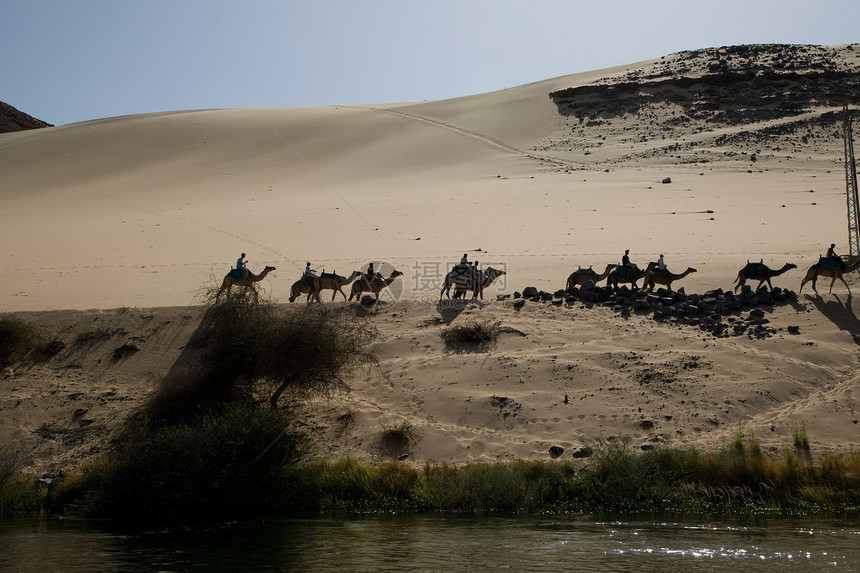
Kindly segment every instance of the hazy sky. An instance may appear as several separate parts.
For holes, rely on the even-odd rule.
[[[378,103],[440,99],[498,90],[544,79],[659,57],[682,50],[750,43],[844,44],[859,41],[860,3],[856,0],[723,0],[716,2],[653,0],[546,0],[0,0],[0,100],[54,125],[121,115],[188,109]]]

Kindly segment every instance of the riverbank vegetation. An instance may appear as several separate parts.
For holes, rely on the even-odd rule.
[[[347,389],[348,376],[363,368],[379,375],[372,324],[346,310],[311,304],[289,309],[239,293],[219,302],[213,295],[191,344],[200,356],[195,367],[178,370],[163,380],[160,392],[134,416],[108,452],[95,460],[53,476],[28,476],[21,471],[27,461],[9,445],[0,446],[0,514],[50,512],[89,517],[147,520],[221,519],[307,513],[446,512],[455,513],[610,513],[675,512],[687,514],[770,514],[857,513],[860,509],[860,452],[813,452],[804,425],[796,427],[792,441],[777,455],[765,453],[755,437],[738,432],[732,441],[717,451],[659,446],[645,451],[634,449],[628,439],[598,440],[582,449],[592,455],[581,459],[565,456],[543,460],[457,466],[443,463],[413,464],[403,460],[366,463],[347,458],[329,462],[308,457],[306,438],[290,416],[291,406],[307,397]],[[5,322],[6,338],[16,341],[16,356],[26,355],[33,339],[24,323]]]
[[[76,515],[136,520],[211,519],[310,513],[442,512],[479,514],[500,513],[639,513],[812,515],[860,513],[860,454],[825,452],[812,459],[788,446],[780,457],[765,456],[754,437],[738,435],[730,444],[713,453],[691,448],[658,448],[636,452],[626,440],[596,440],[592,457],[586,460],[515,461],[506,463],[455,465],[427,463],[420,467],[401,461],[366,463],[347,458],[334,461],[305,459],[301,435],[291,430],[288,416],[274,409],[234,406],[202,415],[192,422],[159,427],[136,425],[110,455],[82,469],[67,473],[50,486],[7,472],[0,476],[0,508],[6,513],[52,508]]]

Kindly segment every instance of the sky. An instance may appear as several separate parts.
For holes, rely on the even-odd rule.
[[[690,0],[263,0],[0,0],[0,100],[54,126],[130,114],[196,109],[362,104],[436,100],[494,91],[564,75],[642,61],[684,50],[752,43],[843,44],[860,41],[860,3],[856,0],[723,0],[715,3]]]

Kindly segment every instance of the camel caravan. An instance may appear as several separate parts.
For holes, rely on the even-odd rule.
[[[605,280],[607,290],[616,291],[621,287],[637,290],[651,294],[658,286],[661,292],[673,292],[674,285],[698,270],[690,266],[680,273],[673,273],[666,265],[662,253],[657,261],[650,261],[644,269],[630,261],[628,249],[619,263],[609,263],[600,274],[590,266],[586,268],[580,267],[569,275],[563,291],[557,291],[556,296],[571,295],[596,289],[598,284]],[[354,301],[376,304],[382,292],[404,273],[394,269],[387,277],[375,271],[371,262],[366,271],[355,270],[348,276],[322,272],[318,274],[308,262],[302,277],[291,285],[289,302],[294,302],[303,294],[307,302],[322,302],[321,293],[326,290],[332,290],[331,302],[340,293],[345,302]],[[472,293],[472,300],[484,299],[484,290],[507,272],[492,267],[480,268],[477,262],[469,262],[465,253],[459,264],[454,265],[444,278],[439,298],[465,299],[468,292]],[[801,282],[799,292],[808,282],[817,295],[816,281],[819,277],[830,278],[829,293],[838,279],[851,292],[843,276],[860,269],[860,259],[848,261],[834,252],[835,245],[831,245],[826,254],[808,269]],[[748,263],[739,270],[733,284],[732,293],[742,290],[757,292],[765,285],[773,292],[772,280],[797,267],[794,263],[786,263],[780,268],[771,268],[762,260]],[[224,278],[215,300],[225,293],[229,298],[232,287],[250,288],[256,298],[256,285],[276,268],[268,265],[259,275],[247,270],[243,252],[236,265]],[[746,282],[757,282],[754,291]],[[350,292],[348,297],[345,291],[346,287]]]
[[[607,287],[617,289],[620,284],[629,284],[632,289],[638,288],[637,282],[641,280],[645,292],[652,292],[658,284],[667,291],[672,291],[672,284],[697,271],[694,267],[689,267],[681,273],[674,273],[666,267],[661,253],[659,261],[651,262],[643,269],[629,260],[629,249],[624,254],[621,264],[608,264],[600,275],[590,267],[586,268],[580,267],[568,276],[565,293],[571,293],[584,285],[595,286],[605,278]],[[800,293],[806,284],[811,282],[813,290],[818,294],[815,283],[819,277],[831,278],[829,293],[837,279],[851,292],[843,276],[860,268],[860,259],[847,263],[844,258],[834,252],[835,244],[831,244],[826,255],[820,256],[818,261],[809,268],[800,285]],[[785,263],[780,269],[773,269],[766,265],[762,259],[758,262],[749,262],[740,270],[733,284],[733,292],[743,289],[747,282],[759,281],[754,291],[760,290],[765,283],[770,290],[774,290],[771,280],[798,266],[792,263]]]

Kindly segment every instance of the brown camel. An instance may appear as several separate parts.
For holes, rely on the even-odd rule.
[[[377,276],[369,277],[366,275],[352,283],[352,287],[350,296],[348,300],[350,301],[355,297],[357,301],[360,300],[361,293],[368,292],[372,293],[376,295],[377,303],[379,299],[379,293],[391,284],[397,277],[403,275],[401,271],[393,270],[389,278],[384,278]]]
[[[319,297],[320,290],[314,286],[307,284],[303,278],[292,284],[289,300],[292,304],[301,294],[307,294],[307,302],[309,303],[312,297],[317,302],[322,302],[320,296]]]
[[[797,268],[795,264],[791,263],[786,263],[781,269],[777,270],[771,269],[761,262],[759,263],[751,263],[748,261],[746,266],[740,270],[736,279],[736,284],[733,290],[736,292],[745,284],[746,280],[758,280],[759,283],[755,290],[761,288],[762,284],[767,283],[768,287],[772,290],[771,279],[784,273],[791,269]]]
[[[639,279],[644,277],[656,266],[657,262],[649,262],[645,270],[640,270],[635,263],[629,263],[628,265],[618,266],[610,271],[607,277],[607,286],[617,287],[619,283],[631,283],[631,286],[635,288],[637,287],[636,283]],[[626,269],[627,273],[619,278],[618,273],[619,269]]]
[[[257,276],[249,271],[247,276],[240,276],[241,271],[234,269],[224,277],[222,284],[216,296],[216,302],[222,293],[226,291],[228,299],[233,286],[248,288],[253,288],[255,284],[263,279],[270,272],[277,269],[272,266],[266,266],[262,272]],[[253,291],[255,295],[256,297],[256,291]]]
[[[351,283],[354,279],[363,275],[360,271],[354,271],[348,278],[332,273],[322,273],[320,277],[315,278],[314,283],[314,289],[318,292],[329,289],[333,290],[332,300],[333,302],[338,291],[341,293],[346,301],[347,298],[341,287]]]
[[[451,285],[455,286],[454,299],[465,298],[465,293],[469,290],[473,291],[473,299],[479,296],[483,301],[483,292],[485,288],[489,286],[499,277],[506,274],[506,272],[489,266],[486,270],[480,271],[476,277],[474,273],[470,275],[457,274],[447,273],[442,292],[449,296]]]
[[[609,273],[618,265],[614,264],[607,264],[606,268],[603,273],[598,274],[590,267],[586,269],[582,268],[581,267],[572,273],[567,280],[566,290],[570,292],[578,285],[584,284],[587,280],[592,280],[595,284],[608,277]]]
[[[653,291],[656,284],[664,285],[667,289],[671,290],[671,286],[674,281],[681,279],[692,273],[697,272],[696,268],[688,267],[685,271],[680,274],[673,273],[667,268],[663,270],[653,269],[644,277],[644,285],[648,291]]]
[[[806,283],[811,281],[813,290],[818,294],[816,287],[816,281],[818,277],[832,277],[829,293],[832,293],[832,287],[838,278],[846,287],[850,293],[850,288],[844,279],[843,275],[854,271],[860,268],[860,258],[849,265],[843,266],[835,265],[833,269],[824,268],[822,262],[823,258],[816,264],[810,267],[801,283],[799,292],[802,292],[802,288]]]

